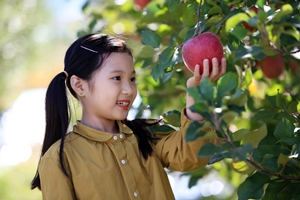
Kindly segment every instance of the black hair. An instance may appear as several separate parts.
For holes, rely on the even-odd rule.
[[[53,144],[60,139],[60,145],[59,156],[61,168],[65,175],[68,176],[63,160],[63,152],[65,136],[66,136],[71,116],[71,112],[67,95],[67,88],[76,99],[78,98],[70,83],[70,76],[75,75],[82,79],[90,81],[93,78],[93,74],[99,69],[104,61],[111,53],[115,52],[128,53],[132,58],[132,53],[123,40],[119,38],[102,34],[90,34],[78,38],[67,50],[64,61],[64,71],[55,76],[49,85],[46,94],[45,106],[46,114],[46,123],[45,134],[41,152],[41,158],[50,147]],[[146,160],[151,154],[153,150],[151,145],[155,139],[147,130],[145,127],[150,125],[142,119],[129,120],[125,119],[123,123],[130,127],[137,138],[140,151]],[[31,189],[37,188],[41,189],[39,174],[37,170],[34,178],[31,183]]]

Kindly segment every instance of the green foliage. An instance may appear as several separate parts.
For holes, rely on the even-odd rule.
[[[300,67],[299,57],[295,56],[299,52],[300,40],[299,32],[300,10],[300,3],[294,0],[280,1],[251,0],[243,1],[203,0],[200,8],[198,0],[173,0],[167,1],[161,0],[153,1],[142,10],[135,10],[132,0],[119,6],[111,4],[93,10],[91,6],[85,6],[83,11],[98,21],[90,24],[88,28],[80,33],[95,32],[98,23],[106,21],[110,23],[122,23],[126,25],[124,33],[130,40],[139,41],[132,46],[136,49],[135,63],[138,74],[138,89],[143,99],[140,115],[145,106],[149,106],[154,117],[167,110],[181,109],[184,105],[186,91],[194,98],[196,104],[191,107],[192,111],[201,114],[205,119],[205,123],[193,122],[188,129],[185,137],[186,141],[191,141],[216,134],[218,142],[204,145],[200,150],[198,156],[203,157],[210,157],[211,168],[189,173],[191,186],[214,169],[218,171],[220,175],[227,179],[237,188],[236,192],[239,199],[299,199],[300,165],[299,153],[300,149],[300,119],[299,115],[300,107],[299,87]],[[208,31],[216,34],[220,39],[224,47],[224,56],[227,60],[227,73],[216,82],[211,82],[205,77],[199,86],[192,88],[185,89],[186,80],[192,75],[185,67],[182,60],[181,49],[185,42],[194,36]],[[259,61],[266,56],[282,55],[285,63],[284,73],[273,79],[266,78],[259,65]],[[176,111],[171,111],[164,114],[164,125],[152,127],[151,132],[163,132],[167,134],[177,129],[180,124],[180,117]],[[113,28],[109,25],[98,31],[111,33]],[[297,67],[293,68],[290,61],[295,61]],[[271,64],[268,70],[273,70]],[[109,7],[109,11],[104,10]]]

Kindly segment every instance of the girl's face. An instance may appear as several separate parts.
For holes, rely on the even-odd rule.
[[[128,113],[137,94],[137,90],[135,80],[135,73],[133,60],[131,56],[127,53],[111,53],[109,57],[105,60],[100,68],[96,72],[93,78],[90,83],[90,90],[85,95],[83,105],[83,115],[88,114],[88,118],[92,117],[93,118],[88,120],[96,121],[104,119],[105,120],[123,120],[127,117]]]

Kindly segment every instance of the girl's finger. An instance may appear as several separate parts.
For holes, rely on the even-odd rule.
[[[212,71],[210,75],[210,78],[213,79],[214,79],[214,77],[218,76],[219,72],[219,66],[218,59],[217,58],[213,58],[212,61]]]
[[[200,66],[198,64],[195,66],[194,73],[194,79],[197,83],[198,80],[198,83],[201,79],[200,72]]]
[[[223,58],[221,60],[221,74],[220,72],[221,76],[225,74],[226,72],[226,67],[227,65],[226,60],[227,59]]]
[[[223,58],[221,60],[221,68],[218,75],[214,78],[217,79],[224,75],[226,72],[226,60],[227,59]]]
[[[210,72],[209,67],[209,60],[208,59],[204,59],[203,62],[203,70],[202,77],[206,77],[204,76],[208,77],[210,73],[209,70]]]

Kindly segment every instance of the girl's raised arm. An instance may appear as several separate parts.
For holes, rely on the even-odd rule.
[[[213,58],[212,61],[212,70],[210,74],[209,69],[209,60],[207,59],[206,58],[203,62],[203,72],[201,76],[199,72],[200,71],[199,66],[200,65],[196,65],[195,69],[194,76],[188,79],[186,84],[188,88],[193,87],[194,87],[200,84],[204,77],[209,77],[211,81],[215,81],[223,75],[225,74],[226,70],[226,59],[222,58],[221,62],[221,66],[219,66],[217,58]],[[205,120],[202,116],[197,113],[193,113],[190,109],[191,106],[195,103],[193,98],[187,93],[186,100],[186,115],[190,120],[199,121]]]

